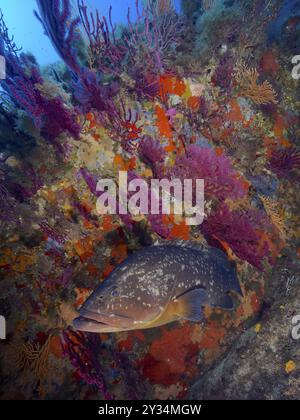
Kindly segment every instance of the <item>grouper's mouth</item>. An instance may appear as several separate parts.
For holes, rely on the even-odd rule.
[[[126,316],[121,315],[117,314],[107,314],[92,312],[81,308],[80,312],[80,316],[73,321],[73,327],[78,330],[83,332],[106,333],[110,333],[124,331],[133,329],[134,325],[134,320]]]

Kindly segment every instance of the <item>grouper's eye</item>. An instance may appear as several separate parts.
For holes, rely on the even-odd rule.
[[[111,296],[114,297],[118,297],[119,295],[119,291],[116,289],[115,289],[111,292]]]

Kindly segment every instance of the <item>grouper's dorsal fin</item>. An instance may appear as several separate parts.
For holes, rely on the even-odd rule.
[[[203,312],[202,308],[207,300],[207,293],[205,289],[201,288],[197,288],[187,292],[184,294],[178,297],[174,300],[175,308],[176,315],[177,315],[181,318],[195,322],[200,322],[203,318]]]
[[[170,241],[161,239],[157,241],[152,245],[157,247],[162,246],[175,246],[179,247],[198,251],[210,258],[214,259],[214,260],[219,262],[219,264],[230,269],[235,268],[236,266],[235,262],[228,259],[228,255],[220,249],[213,247],[211,247],[201,242],[198,242],[194,240],[187,241],[181,240]]]
[[[211,258],[220,264],[220,265],[229,270],[236,269],[236,265],[235,261],[229,260],[228,255],[220,249],[212,247],[206,247],[208,248],[204,248],[204,251],[209,258]]]
[[[183,240],[171,240],[173,241],[160,239],[156,241],[153,245],[154,246],[175,246],[184,248],[193,249],[200,251],[208,250],[209,248],[205,245],[203,243],[192,240],[187,241]]]

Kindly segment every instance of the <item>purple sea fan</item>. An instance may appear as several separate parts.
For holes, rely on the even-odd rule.
[[[63,333],[64,349],[64,354],[69,357],[70,361],[80,377],[88,384],[96,387],[104,397],[107,400],[113,400],[106,388],[103,371],[99,361],[99,356],[101,353],[101,342],[99,336],[95,334],[86,334],[69,329]]]
[[[209,115],[209,104],[205,97],[204,96],[200,96],[202,97],[199,97],[199,112],[202,116],[203,118],[207,118]]]
[[[212,81],[223,90],[227,92],[227,93],[231,93],[233,86],[233,79],[234,65],[232,57],[227,54],[223,57],[219,63],[213,76]]]
[[[269,162],[269,168],[279,177],[288,178],[286,179],[300,181],[300,151],[295,147],[284,149],[274,151]]]
[[[33,120],[37,128],[41,129],[46,138],[51,141],[58,137],[63,132],[69,132],[73,137],[78,138],[80,133],[80,127],[76,121],[76,112],[67,108],[60,97],[52,99],[46,97],[39,91],[38,86],[43,84],[44,81],[37,68],[24,57],[19,57],[16,52],[12,52],[10,45],[0,44],[0,54],[4,55],[8,64],[9,72],[6,80],[1,82],[1,86],[8,94],[16,107],[23,109]]]
[[[6,76],[8,79],[12,75],[17,75],[20,68],[20,61],[19,56],[21,49],[17,47],[12,36],[11,38],[9,35],[8,29],[4,21],[2,10],[0,8],[0,55],[5,56],[6,68]]]
[[[90,192],[96,197],[100,197],[102,194],[102,192],[98,192],[97,189],[98,180],[96,175],[93,174],[86,169],[84,168],[83,168],[79,171],[78,176],[83,178],[89,188]],[[132,219],[131,215],[127,214],[123,214],[125,215],[120,215],[120,217],[125,225],[129,228],[133,227],[132,226]],[[131,173],[128,173],[129,177],[131,176]],[[117,204],[120,206],[120,203]]]
[[[112,83],[111,85],[103,86],[96,73],[87,69],[83,69],[79,78],[74,84],[74,97],[81,105],[82,110],[85,112],[89,111],[91,108],[95,109],[99,111],[106,111],[109,113],[114,113],[114,105],[112,102],[112,98],[117,95],[119,91],[119,87],[117,83]]]
[[[0,222],[15,222],[18,218],[19,214],[17,210],[17,201],[11,196],[3,182],[0,179]]]
[[[77,114],[74,110],[70,110],[65,107],[61,99],[57,98],[50,100],[43,98],[42,102],[42,106],[44,110],[44,115],[46,119],[43,130],[45,134],[45,136],[52,140],[56,139],[62,132],[67,132],[76,139],[78,139],[80,135],[81,128],[77,121]]]
[[[134,88],[132,90],[136,93],[139,98],[149,98],[153,100],[154,98],[158,97],[160,90],[159,78],[158,78],[156,73],[154,74],[149,71],[145,73],[143,69],[137,67],[132,75],[135,82]]]
[[[7,78],[1,82],[2,88],[7,92],[15,106],[24,110],[33,120],[37,128],[41,129],[42,133],[48,140],[53,141],[63,132],[67,132],[74,137],[78,139],[80,132],[80,127],[76,121],[76,112],[67,108],[60,97],[54,98],[47,98],[40,92],[38,86],[43,84],[44,81],[36,65],[24,55],[19,56],[18,51],[12,41],[8,38],[7,31],[1,14],[0,19],[0,54],[5,57],[7,64]]]
[[[45,222],[40,223],[40,227],[43,233],[49,238],[61,246],[63,246],[67,240],[67,235],[60,233],[49,225],[48,223],[44,221]]]
[[[56,279],[56,283],[62,287],[67,287],[72,279],[74,274],[74,271],[72,266],[68,265],[64,268],[62,275]]]
[[[36,15],[44,27],[47,34],[56,49],[58,53],[68,66],[72,73],[74,81],[75,98],[82,106],[84,112],[94,108],[100,111],[110,111],[110,99],[118,93],[118,86],[112,84],[109,86],[104,86],[95,73],[89,69],[82,66],[78,59],[79,55],[77,46],[82,40],[78,28],[81,21],[79,17],[72,19],[72,9],[70,0],[37,0],[39,9],[40,15]]]
[[[31,187],[30,191],[32,196],[34,195],[43,187],[44,183],[40,176],[36,171],[31,165],[23,165],[24,169],[24,174],[27,176],[31,183]]]
[[[37,173],[31,165],[22,164],[22,175],[25,176],[25,180],[29,180],[25,184],[17,182],[9,176],[5,177],[6,185],[7,189],[11,195],[15,199],[20,203],[22,203],[32,198],[43,186],[43,182]]]
[[[79,138],[81,129],[76,120],[77,116],[76,112],[67,108],[60,97],[52,99],[43,96],[37,88],[34,80],[25,76],[25,70],[23,77],[18,77],[10,84],[9,89],[10,93],[17,104],[29,114],[33,119],[36,126],[41,129],[44,136],[50,141],[54,140],[65,131],[75,138]]]
[[[179,157],[176,162],[174,168],[168,171],[169,178],[178,178],[182,180],[187,179],[204,179],[205,183],[205,192],[206,196],[223,200],[230,198],[233,199],[243,198],[248,193],[238,173],[233,167],[229,158],[224,155],[218,156],[213,149],[206,147],[200,147],[196,145],[192,145],[187,150],[186,155]]]
[[[107,20],[105,16],[101,17],[97,9],[95,13],[89,12],[84,0],[77,0],[78,7],[82,24],[89,42],[91,66],[96,70],[100,70],[101,72],[115,75],[119,75],[123,72],[122,62],[127,53],[127,49],[116,36],[117,25],[114,25],[112,21],[112,5],[109,10],[109,19]]]
[[[150,184],[150,180],[145,180],[148,184],[148,197],[147,197],[149,209],[154,205],[159,207],[159,214],[147,214],[147,219],[151,226],[152,231],[159,235],[161,238],[167,239],[170,233],[170,228],[163,222],[162,211],[162,201],[158,198],[152,197]],[[130,171],[128,174],[128,181],[130,182],[137,179],[142,180],[144,179],[140,177],[134,172]],[[126,215],[127,221],[122,218],[124,223],[129,227],[132,223],[132,218],[130,215]],[[132,197],[133,193],[129,193],[128,198],[129,199]]]
[[[31,193],[30,189],[29,189],[23,185],[17,182],[9,182],[8,189],[10,193],[14,198],[16,200],[20,203],[23,203],[31,198],[33,194]]]
[[[128,31],[123,35],[128,48],[129,57],[135,69],[141,57],[147,61],[147,67],[161,72],[164,68],[164,60],[178,43],[183,30],[182,23],[174,9],[170,8],[166,13],[160,14],[155,2],[146,2],[146,6],[141,11],[139,5],[139,0],[136,0],[136,7],[137,21],[133,24],[131,20],[130,9],[128,12]]]
[[[50,38],[57,52],[73,72],[77,74],[80,73],[80,66],[76,58],[78,55],[74,45],[80,40],[79,32],[77,30],[80,21],[79,17],[72,19],[72,10],[70,0],[37,0],[39,13],[35,12],[36,16],[42,24],[48,37]]]
[[[94,196],[98,197],[102,194],[99,192],[97,192],[97,186],[98,180],[96,176],[88,171],[87,169],[83,168],[81,168],[78,174],[79,177],[82,177],[88,186],[91,192]]]
[[[139,153],[142,160],[147,164],[156,172],[155,170],[156,166],[164,162],[166,156],[166,152],[165,151],[159,142],[148,136],[147,136],[142,139],[142,140],[139,147]]]
[[[263,262],[267,257],[271,264],[274,264],[274,258],[271,253],[268,241],[263,241],[260,232],[271,230],[272,227],[264,212],[254,209],[245,212],[237,211],[231,211],[226,204],[222,204],[218,208],[201,226],[201,230],[210,245],[215,246],[221,245],[219,241],[226,242],[238,257],[248,262],[257,268],[263,270]]]

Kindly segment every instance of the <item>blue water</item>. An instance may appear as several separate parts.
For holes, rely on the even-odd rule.
[[[13,34],[17,45],[23,48],[24,52],[29,52],[35,55],[40,65],[46,65],[58,61],[59,58],[50,42],[45,35],[42,27],[34,15],[33,11],[37,8],[35,0],[0,0],[0,7],[4,14],[5,21],[11,34]],[[135,16],[135,0],[87,0],[86,4],[92,8],[98,7],[102,14],[107,16],[110,5],[113,5],[113,18],[115,23],[126,23],[126,17],[129,6],[132,10],[132,15]],[[180,0],[175,0],[174,3],[178,10],[180,7]]]
[[[269,43],[277,39],[281,36],[281,32],[286,21],[289,17],[294,16],[292,15],[300,14],[300,1],[298,0],[286,0],[283,4],[282,8],[279,12],[277,19],[269,25],[268,32],[268,39]]]

